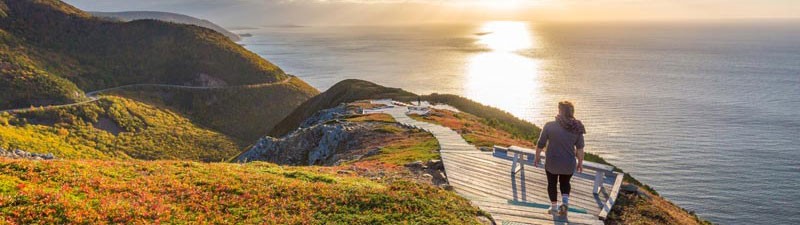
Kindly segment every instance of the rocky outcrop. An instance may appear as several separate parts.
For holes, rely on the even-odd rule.
[[[310,127],[301,129],[283,138],[279,139],[271,137],[265,137],[259,140],[256,145],[246,152],[237,157],[236,161],[244,162],[251,161],[267,161],[280,164],[293,165],[333,165],[342,160],[356,160],[368,153],[359,154],[353,151],[358,150],[361,144],[358,140],[372,129],[370,125],[363,123],[341,122],[331,122],[333,123],[320,124]]]
[[[347,116],[355,114],[354,110],[350,110],[343,104],[336,107],[319,111],[304,121],[299,129],[281,138],[266,137],[262,138],[251,148],[238,156],[234,161],[240,162],[259,161],[266,161],[286,165],[338,165],[343,162],[353,161],[379,153],[379,146],[386,144],[382,140],[396,138],[397,134],[378,131],[388,126],[392,126],[404,131],[408,129],[396,124],[389,124],[382,122],[352,122],[345,120]]]
[[[300,129],[307,128],[311,127],[315,125],[346,116],[347,115],[351,115],[355,112],[348,112],[345,104],[340,104],[339,106],[332,108],[321,110],[315,113],[315,114],[303,121],[299,127]]]
[[[27,152],[19,149],[9,150],[5,150],[7,149],[0,148],[0,158],[9,158],[20,159],[43,160],[51,160],[56,159],[54,155],[51,153],[44,154],[34,153]]]

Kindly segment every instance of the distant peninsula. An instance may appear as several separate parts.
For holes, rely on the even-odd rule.
[[[181,14],[167,12],[149,11],[124,11],[122,12],[90,12],[93,16],[126,22],[129,21],[145,19],[150,19],[183,24],[189,24],[207,28],[214,30],[224,35],[232,40],[232,41],[237,42],[241,40],[240,36],[214,23],[204,19],[201,19]]]

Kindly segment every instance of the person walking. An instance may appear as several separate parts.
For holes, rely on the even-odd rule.
[[[544,125],[537,143],[534,164],[537,167],[540,163],[540,154],[546,148],[546,157],[545,168],[547,179],[547,189],[549,198],[551,202],[549,212],[553,214],[557,214],[561,216],[566,216],[569,208],[570,181],[572,176],[575,171],[582,172],[582,167],[584,156],[584,139],[585,129],[583,124],[574,117],[574,105],[568,101],[563,101],[558,103],[559,112],[554,121],[549,122]],[[562,204],[557,206],[558,189],[560,189],[562,200]],[[557,184],[561,185],[557,189]]]

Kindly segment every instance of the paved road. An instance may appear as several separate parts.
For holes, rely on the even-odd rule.
[[[94,102],[99,100],[98,94],[127,88],[144,87],[163,87],[185,89],[216,89],[239,88],[253,88],[270,86],[288,83],[290,80],[295,78],[294,76],[290,76],[280,82],[274,82],[255,84],[244,85],[226,86],[216,86],[212,87],[192,86],[175,85],[165,84],[132,84],[109,88],[88,92],[85,94],[88,99],[80,102],[58,105],[43,106],[42,109],[55,109],[81,105]],[[38,106],[33,108],[23,108],[0,110],[0,113],[21,113],[40,109]]]

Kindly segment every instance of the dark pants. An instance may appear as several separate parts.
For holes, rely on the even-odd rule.
[[[552,202],[556,202],[558,197],[556,185],[560,182],[560,190],[562,194],[569,194],[571,188],[570,184],[570,180],[572,176],[572,174],[567,175],[553,174],[548,171],[546,171],[548,186],[547,188],[548,192],[549,198]]]

